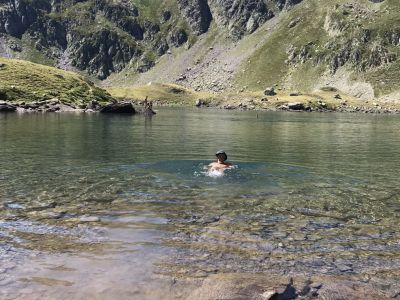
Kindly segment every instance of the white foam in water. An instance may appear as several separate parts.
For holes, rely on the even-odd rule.
[[[236,164],[235,166],[231,166],[227,168],[223,169],[214,169],[212,168],[207,170],[204,174],[209,177],[215,178],[222,177],[225,175],[225,170],[235,169],[237,168]]]
[[[206,172],[205,171],[206,176],[207,176],[215,178],[224,176],[224,169],[211,169]]]

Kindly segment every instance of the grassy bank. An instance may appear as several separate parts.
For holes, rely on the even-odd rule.
[[[137,102],[143,101],[147,96],[149,101],[156,102],[157,105],[176,106],[194,106],[198,100],[202,100],[208,103],[212,103],[215,99],[211,94],[204,92],[196,92],[178,85],[171,84],[151,83],[151,84],[140,86],[133,86],[111,87],[107,89],[112,96],[119,100],[129,100]]]
[[[263,91],[213,94],[206,92],[197,92],[178,85],[155,83],[149,85],[124,87],[110,87],[108,90],[112,96],[119,100],[128,100],[136,102],[142,102],[147,96],[149,101],[153,101],[156,106],[178,106],[193,107],[199,102],[208,107],[215,107],[229,109],[272,110],[279,110],[291,103],[302,103],[304,107],[309,107],[313,110],[363,111],[369,111],[373,112],[378,111],[390,110],[394,111],[400,109],[399,103],[391,102],[378,102],[361,100],[346,94],[341,91],[331,87],[327,87],[312,93],[304,93],[285,90],[280,89],[275,91],[275,95],[271,96],[266,96]]]
[[[41,101],[53,99],[57,99],[64,102],[77,104],[84,103],[95,100],[101,103],[106,103],[113,100],[112,96],[106,91],[98,87],[83,77],[77,74],[42,65],[20,60],[0,58],[0,100],[10,102],[26,102]]]

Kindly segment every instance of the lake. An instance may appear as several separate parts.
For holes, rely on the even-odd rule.
[[[236,111],[162,108],[155,117],[88,114],[0,114],[0,299],[11,299],[176,299],[188,297],[192,287],[184,284],[174,291],[170,286],[186,279],[200,280],[219,273],[267,273],[282,276],[372,276],[371,283],[378,285],[385,281],[387,291],[396,291],[400,282],[389,273],[400,268],[400,187],[398,180],[400,161],[400,117],[396,115],[380,115]],[[224,148],[235,167],[219,177],[210,176],[203,168],[215,159],[214,152]]]

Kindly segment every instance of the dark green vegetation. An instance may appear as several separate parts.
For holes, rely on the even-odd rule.
[[[58,100],[62,102],[81,104],[94,100],[103,104],[114,100],[106,91],[96,86],[91,82],[83,77],[72,72],[69,72],[50,67],[19,60],[12,60],[0,58],[0,100],[8,102],[27,102],[51,100]]]

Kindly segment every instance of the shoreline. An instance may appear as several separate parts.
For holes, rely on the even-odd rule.
[[[142,99],[148,98],[148,100],[153,102],[155,107],[188,107],[209,108],[234,110],[277,111],[310,112],[375,113],[395,114],[400,113],[400,102],[396,101],[389,102],[376,99],[365,100],[348,95],[335,88],[329,87],[320,89],[310,93],[305,93],[298,91],[290,91],[273,87],[258,91],[248,91],[230,92],[214,94],[209,91],[195,91],[175,84],[161,83],[149,83],[148,85],[142,86],[132,86],[126,87],[120,86],[116,86],[108,88],[108,92],[116,99],[120,101],[130,101],[137,105],[142,105]]]
[[[174,108],[216,109],[238,111],[274,112],[333,113],[382,114],[389,114],[393,115],[400,114],[400,107],[385,107],[381,105],[358,106],[350,105],[346,105],[345,102],[338,106],[334,106],[321,101],[313,102],[310,101],[306,102],[272,102],[265,104],[261,98],[261,104],[252,99],[245,99],[239,102],[235,101],[228,101],[210,100],[212,101],[199,100],[194,103],[170,103],[156,99],[152,101],[155,108],[169,107]],[[86,104],[78,104],[52,99],[51,100],[37,101],[30,102],[0,101],[0,113],[9,113],[13,112],[20,113],[61,113],[68,112],[91,113],[104,112],[103,109],[107,107],[118,107],[122,110],[108,111],[106,113],[154,114],[154,111],[147,111],[145,108],[145,101],[129,99],[124,99],[118,102],[100,103],[94,100]]]
[[[97,101],[93,100],[86,104],[82,104],[78,105],[73,103],[69,103],[64,101],[54,100],[44,100],[46,101],[20,102],[14,103],[12,102],[0,101],[0,113],[63,113],[67,112],[88,113],[96,113],[129,114],[131,115],[136,114],[142,114],[151,115],[156,113],[147,107],[142,107],[136,106],[130,101],[113,102],[105,104],[102,104]]]

